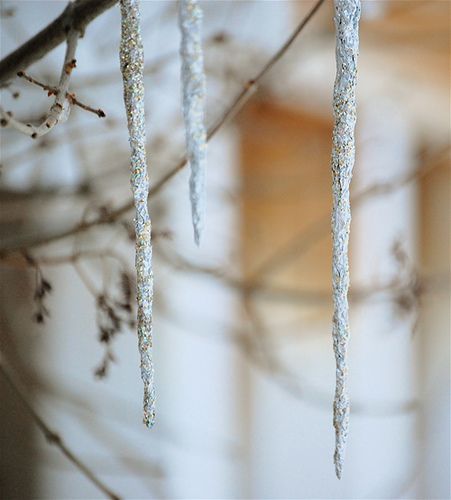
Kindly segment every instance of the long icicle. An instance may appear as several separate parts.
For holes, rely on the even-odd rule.
[[[206,200],[205,177],[207,144],[206,139],[206,132],[204,122],[204,114],[206,95],[206,82],[204,69],[201,36],[202,20],[202,11],[196,0],[179,0],[179,23],[181,35],[180,53],[181,57],[181,73],[183,100],[183,111],[186,133],[186,143],[187,155],[191,168],[190,183],[190,197],[195,241],[198,246],[204,225]]]
[[[331,162],[333,191],[332,233],[333,241],[333,262],[332,266],[334,310],[333,323],[333,343],[336,362],[336,386],[333,413],[333,422],[335,429],[335,448],[334,459],[336,475],[341,478],[349,424],[350,404],[347,387],[347,350],[349,339],[348,295],[349,281],[348,246],[351,216],[349,191],[355,157],[355,149],[354,132],[356,120],[356,84],[359,37],[358,31],[361,8],[360,0],[335,0],[336,54],[337,73],[334,87],[333,102],[335,122],[333,134],[333,145]]]
[[[146,142],[144,98],[144,55],[140,24],[139,0],[121,0],[121,21],[120,63],[123,79],[124,99],[127,117],[131,152],[131,186],[134,199],[135,209],[136,255],[135,259],[137,278],[137,299],[138,307],[137,320],[138,340],[141,359],[141,375],[144,386],[143,409],[143,419],[146,427],[152,427],[155,421],[155,400],[154,373],[152,357],[152,316],[153,294],[152,250],[151,239],[151,221],[149,215],[147,203],[149,188],[145,146]]]

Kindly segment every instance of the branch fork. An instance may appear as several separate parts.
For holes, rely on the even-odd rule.
[[[67,46],[59,83],[56,89],[45,86],[46,90],[50,93],[55,95],[55,99],[44,120],[37,126],[28,123],[24,123],[14,118],[11,112],[6,111],[0,106],[0,117],[2,126],[9,126],[34,139],[45,135],[49,132],[59,123],[63,123],[68,119],[72,106],[72,102],[68,97],[68,90],[73,69],[76,67],[76,63],[75,54],[80,33],[79,31],[69,28],[67,36]]]

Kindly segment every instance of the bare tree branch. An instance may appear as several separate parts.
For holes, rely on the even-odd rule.
[[[59,17],[24,44],[0,61],[0,86],[5,84],[9,80],[13,78],[18,72],[24,70],[33,63],[39,60],[65,40],[69,29],[73,29],[83,34],[87,26],[90,22],[115,4],[119,0],[78,0],[69,4]]]
[[[231,289],[254,299],[265,299],[270,301],[296,304],[300,303],[318,306],[330,306],[332,299],[328,290],[300,289],[296,288],[272,286],[263,282],[258,282],[239,279],[234,277],[224,269],[196,265],[179,255],[171,255],[166,249],[158,254],[160,259],[175,270],[183,272],[209,276]],[[424,295],[426,292],[448,290],[449,275],[421,275],[413,268],[404,276],[397,276],[387,282],[359,288],[354,287],[350,289],[349,299],[353,303],[359,303],[389,294],[386,299],[396,302],[402,297],[408,295]],[[42,264],[53,263],[54,260],[37,260]]]
[[[220,129],[234,117],[244,106],[264,77],[283,56],[318,10],[325,0],[318,0],[310,11],[299,24],[279,50],[272,56],[258,73],[255,78],[249,80],[241,91],[227,108],[217,122],[208,130],[207,137],[208,141],[212,139]],[[34,241],[12,247],[5,248],[1,251],[3,255],[16,251],[21,252],[30,248],[45,245],[85,231],[95,226],[113,223],[121,216],[133,208],[133,201],[127,201],[115,209],[110,211],[106,216],[101,216],[90,221],[86,221],[79,223],[74,226],[51,235],[46,235],[41,238]],[[183,157],[180,162],[165,174],[149,191],[149,199],[162,189],[162,187],[180,171],[184,168],[187,163],[187,158]]]
[[[61,71],[60,81],[56,90],[54,103],[50,108],[44,120],[38,126],[34,126],[28,123],[27,124],[13,118],[11,114],[7,112],[0,106],[1,126],[9,126],[34,139],[43,136],[52,130],[58,123],[66,120],[70,112],[72,103],[68,96],[68,90],[72,71],[76,64],[75,56],[77,44],[80,33],[71,29],[67,36],[67,47],[63,64]]]
[[[309,386],[289,367],[282,363],[276,351],[268,352],[275,344],[268,346],[267,342],[272,334],[267,330],[262,334],[262,327],[267,328],[261,318],[256,325],[255,317],[249,316],[248,305],[243,304],[250,324],[248,329],[239,328],[228,325],[222,329],[228,331],[224,339],[233,343],[253,366],[263,373],[271,376],[271,381],[293,397],[321,409],[330,411],[329,395]],[[419,407],[419,401],[415,399],[410,399],[405,401],[381,402],[371,402],[355,401],[352,408],[352,414],[376,417],[386,417],[409,413],[415,413]],[[186,321],[178,322],[171,318],[171,323],[186,327]],[[245,293],[242,300],[246,300]],[[190,317],[190,325],[192,322],[192,317]],[[216,328],[210,328],[210,332]],[[193,334],[193,330],[187,330]]]
[[[81,102],[77,99],[74,93],[66,92],[66,97],[71,104],[79,107],[85,110],[95,114],[100,118],[106,117],[105,113],[101,108],[96,109]],[[41,88],[49,94],[47,95],[57,95],[58,91],[58,88],[45,84],[37,80],[29,75],[23,71],[17,73],[18,77],[22,78],[31,83]]]
[[[113,500],[120,500],[120,497],[109,489],[79,458],[69,449],[59,434],[54,431],[42,418],[35,410],[22,390],[12,376],[11,371],[6,365],[3,355],[0,352],[0,371],[3,377],[23,404],[27,408],[28,412],[44,435],[49,444],[55,445],[75,466],[82,474],[86,477],[101,491],[109,498]]]

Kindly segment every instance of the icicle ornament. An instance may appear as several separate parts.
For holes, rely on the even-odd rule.
[[[201,38],[202,18],[202,11],[196,0],[179,0],[179,23],[181,35],[180,53],[181,57],[181,74],[183,101],[183,112],[185,125],[187,157],[190,164],[191,172],[189,184],[193,226],[195,242],[198,246],[204,225],[206,198],[205,178],[207,145],[204,121],[204,114],[206,95],[206,80],[204,70]]]
[[[127,117],[131,155],[131,187],[134,199],[135,211],[136,254],[135,258],[137,281],[137,300],[138,306],[137,323],[139,350],[141,358],[141,375],[144,386],[143,409],[144,414],[143,419],[146,427],[152,427],[155,421],[155,400],[154,373],[152,357],[152,316],[153,294],[152,250],[151,239],[151,223],[147,205],[149,186],[146,157],[145,111],[144,106],[144,55],[140,24],[140,15],[139,4],[138,0],[121,0],[120,4],[121,10],[120,64],[123,80],[124,99]]]
[[[333,324],[333,343],[336,362],[336,386],[333,413],[333,422],[335,430],[335,448],[334,459],[336,475],[341,478],[349,424],[350,404],[347,387],[347,349],[350,335],[349,328],[348,300],[349,276],[348,249],[351,216],[350,203],[350,185],[355,157],[355,147],[354,132],[356,120],[356,84],[359,37],[358,31],[361,8],[360,0],[335,0],[336,54],[336,63],[337,69],[333,97],[333,103],[335,123],[333,133],[333,144],[331,164],[332,174],[333,202],[332,222],[333,260],[332,264],[334,309]]]

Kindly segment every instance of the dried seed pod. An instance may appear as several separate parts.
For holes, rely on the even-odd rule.
[[[123,78],[124,98],[127,117],[131,152],[131,185],[136,213],[135,218],[137,290],[137,301],[138,305],[137,324],[139,348],[141,359],[141,375],[144,385],[144,424],[151,428],[155,421],[155,400],[154,373],[152,357],[152,316],[153,294],[152,250],[151,239],[151,223],[147,204],[149,189],[145,144],[146,144],[144,98],[144,55],[140,24],[140,15],[139,2],[135,0],[121,0],[121,25],[120,64]]]
[[[350,203],[350,185],[355,157],[355,147],[354,132],[356,120],[356,82],[359,39],[358,29],[361,9],[360,0],[335,0],[336,54],[336,62],[337,70],[334,88],[333,101],[335,124],[333,134],[332,160],[331,158],[333,197],[332,229],[333,245],[333,262],[332,266],[334,310],[333,323],[333,343],[336,362],[336,386],[333,413],[333,421],[336,436],[334,459],[337,478],[341,478],[346,443],[348,434],[350,405],[347,387],[347,351],[349,335],[348,298],[349,278],[348,247],[351,216]]]
[[[195,243],[199,244],[201,235],[204,225],[206,198],[205,179],[207,142],[204,121],[204,114],[206,95],[206,80],[204,71],[202,45],[201,41],[202,11],[196,0],[179,0],[179,23],[181,35],[180,53],[181,57],[181,75],[183,99],[183,111],[186,133],[186,148],[191,170],[190,183],[190,195]]]

